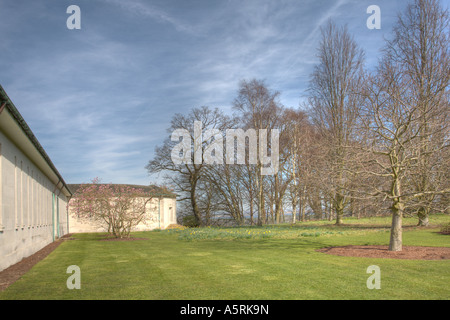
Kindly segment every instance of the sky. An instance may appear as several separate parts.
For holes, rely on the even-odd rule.
[[[297,108],[306,95],[309,78],[317,61],[316,51],[320,38],[320,28],[330,19],[339,25],[346,25],[360,47],[364,49],[368,68],[375,65],[385,38],[389,38],[398,13],[406,8],[408,0],[272,0],[163,0],[159,1],[141,0],[0,0],[0,83],[3,87],[67,183],[87,183],[97,176],[104,182],[148,185],[160,182],[161,176],[149,175],[144,166],[153,158],[155,146],[161,145],[170,134],[167,130],[174,113],[187,114],[192,108],[207,106],[221,109],[230,115],[240,80],[263,79],[269,88],[280,92],[280,102],[287,107]],[[369,29],[366,23],[371,14],[366,11],[370,5],[377,5],[381,11],[381,29]],[[69,29],[66,24],[72,13],[65,12],[71,4],[80,7],[80,29]]]

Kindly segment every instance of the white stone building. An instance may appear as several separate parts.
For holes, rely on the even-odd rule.
[[[173,193],[153,186],[131,185],[124,185],[130,187],[140,189],[151,192],[152,199],[146,207],[147,209],[145,220],[135,227],[132,231],[144,231],[158,229],[165,229],[170,225],[177,223],[176,210],[176,195]],[[69,224],[71,233],[102,232],[106,232],[105,226],[101,226],[93,222],[77,218],[69,206]],[[76,198],[76,193],[80,186],[79,184],[68,184],[69,189],[70,189]]]
[[[0,85],[0,271],[33,254],[58,238],[68,233],[69,225],[67,206],[71,193],[64,180],[17,109]]]

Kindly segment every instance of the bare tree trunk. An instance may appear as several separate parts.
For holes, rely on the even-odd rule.
[[[292,202],[292,223],[295,224],[296,222],[296,209],[297,207],[296,200],[295,198]]]
[[[428,226],[429,224],[429,208],[425,207],[421,207],[418,211],[418,216],[419,220],[418,222],[418,226]]]
[[[404,207],[404,204],[400,202],[395,202],[392,207],[392,221],[390,238],[389,249],[391,251],[402,251],[402,219]]]
[[[200,210],[199,210],[197,202],[196,191],[197,179],[193,178],[195,179],[191,179],[190,197],[192,209],[193,211],[195,222],[196,225],[200,226],[202,225],[201,214]]]
[[[254,224],[253,215],[254,217],[253,206],[253,197],[252,192],[249,199],[250,219],[250,224],[252,225]]]
[[[280,223],[280,207],[279,202],[281,197],[279,194],[279,182],[278,175],[277,173],[274,177],[274,195],[273,193],[275,208],[275,223],[278,224]],[[271,207],[272,209],[272,204]]]
[[[343,219],[345,204],[344,200],[345,202],[344,196],[343,196],[338,193],[335,195],[334,202],[334,206],[336,213],[336,225],[340,225],[343,223]]]
[[[400,175],[401,167],[395,162],[392,169],[392,187],[391,191],[392,193],[393,204],[391,208],[392,216],[392,221],[389,248],[390,251],[402,251],[402,220],[404,208],[405,206],[401,196],[402,195]],[[398,161],[399,157],[396,153],[393,153],[391,159],[395,159],[395,161]]]
[[[304,222],[305,220],[305,207],[303,203],[300,207],[300,211],[301,221]]]

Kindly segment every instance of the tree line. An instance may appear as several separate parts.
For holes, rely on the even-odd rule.
[[[385,41],[377,65],[370,70],[365,64],[365,53],[345,26],[339,26],[330,20],[321,30],[321,38],[317,50],[318,61],[310,77],[307,98],[297,109],[284,106],[280,103],[280,93],[259,79],[244,80],[240,82],[233,104],[233,115],[226,114],[218,108],[204,107],[195,108],[186,114],[174,114],[168,129],[169,135],[178,129],[185,129],[195,141],[194,121],[202,122],[202,132],[215,129],[216,135],[209,135],[199,143],[189,144],[192,161],[176,165],[171,156],[174,146],[181,142],[169,137],[155,149],[155,154],[146,167],[150,174],[164,172],[166,181],[179,195],[179,210],[187,223],[198,226],[229,222],[257,224],[278,223],[287,220],[294,222],[311,218],[335,220],[337,224],[342,224],[346,215],[361,217],[387,214],[392,215],[390,250],[401,250],[401,232],[402,216],[416,215],[419,225],[427,225],[430,212],[449,212],[450,193],[449,150],[449,109],[450,49],[449,12],[436,0],[415,0],[400,14],[389,39]],[[246,156],[242,164],[231,164],[224,160],[212,164],[193,160],[194,154],[200,150],[203,158],[214,140],[225,141],[225,131],[232,128],[261,129],[278,133],[276,147],[272,140],[262,141],[257,139],[257,163],[248,161],[252,151],[249,134],[245,139],[224,143],[227,151],[245,148]],[[276,174],[263,175],[260,169],[266,166],[260,151],[267,146],[267,154],[276,151],[278,157]]]

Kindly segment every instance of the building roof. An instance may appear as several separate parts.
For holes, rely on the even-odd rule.
[[[172,198],[176,198],[176,194],[164,188],[152,185],[145,186],[145,185],[122,184],[97,184],[100,185],[123,186],[129,187],[137,189],[148,192],[152,192],[152,196],[157,197]],[[82,184],[68,184],[68,186],[72,192],[72,194],[75,194]]]
[[[62,182],[62,188],[67,190],[66,195],[70,196],[71,193],[64,180],[59,172],[42,146],[39,142],[26,122],[20,113],[6,93],[2,86],[0,84],[0,116],[6,109],[12,117],[28,139],[45,161],[47,165],[56,176],[58,181],[52,181],[57,185]],[[10,138],[14,141],[14,137],[8,136]],[[19,145],[18,146],[21,150],[23,146]],[[8,132],[5,132],[7,136],[8,134]],[[17,143],[18,139],[15,142]]]

